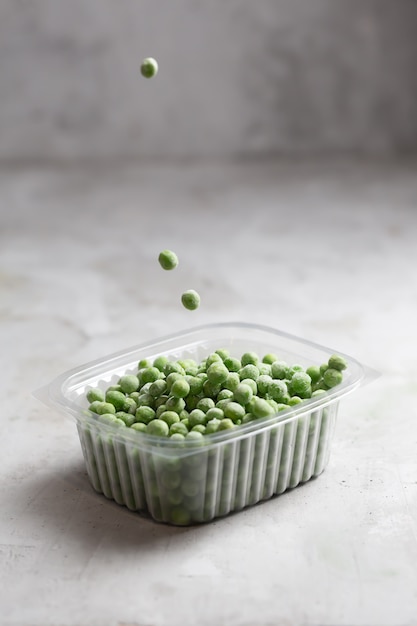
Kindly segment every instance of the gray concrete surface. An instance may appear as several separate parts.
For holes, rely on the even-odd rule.
[[[172,0],[121,0],[0,0],[0,159],[76,159],[81,157],[112,158],[117,156],[158,157],[217,156],[266,153],[305,153],[351,151],[374,153],[407,152],[417,147],[417,72],[417,5],[415,0],[239,0],[218,1]],[[158,78],[149,82],[140,77],[139,66],[144,56],[155,56],[161,64]]]
[[[417,255],[417,163],[344,163],[284,164],[260,161],[238,165],[77,167],[70,169],[3,169],[0,173],[0,324],[2,397],[0,475],[0,624],[4,626],[412,626],[417,616],[417,401],[416,371]],[[159,525],[97,495],[89,485],[74,423],[40,404],[30,393],[67,369],[119,349],[207,321],[239,320],[267,324],[351,354],[383,375],[341,403],[329,467],[318,479],[263,504],[203,526],[184,529]],[[178,250],[181,264],[173,274],[162,272],[155,260],[162,246]],[[177,296],[185,286],[199,289],[203,303],[197,312],[184,311]]]

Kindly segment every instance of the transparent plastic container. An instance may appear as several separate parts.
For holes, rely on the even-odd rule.
[[[75,418],[88,475],[95,490],[131,510],[149,514],[155,521],[178,525],[208,522],[280,494],[321,474],[327,465],[340,399],[377,374],[348,355],[270,328],[246,323],[222,323],[203,326],[153,341],[109,356],[64,373],[34,395],[45,403]],[[230,430],[204,436],[202,443],[187,441],[180,443],[125,428],[119,428],[100,422],[98,416],[88,410],[87,391],[95,386],[105,389],[126,373],[136,373],[138,360],[165,355],[171,359],[190,358],[200,361],[218,348],[227,348],[233,356],[240,357],[244,352],[253,351],[261,355],[272,352],[290,364],[299,364],[305,367],[323,364],[336,352],[344,356],[348,365],[341,384],[322,395],[280,412],[275,416],[257,420]]]

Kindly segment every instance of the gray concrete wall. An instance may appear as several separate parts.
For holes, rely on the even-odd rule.
[[[417,149],[417,0],[215,0],[0,0],[0,158],[152,157],[236,156],[262,153],[405,152]],[[140,60],[147,55],[157,57],[161,69],[157,78],[147,82],[139,73]]]

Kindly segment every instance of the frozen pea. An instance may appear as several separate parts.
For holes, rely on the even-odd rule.
[[[247,352],[242,355],[241,360],[242,367],[243,367],[250,364],[257,365],[259,361],[259,359],[258,355],[254,352]]]
[[[280,412],[289,408],[289,405],[284,403],[279,403],[278,402],[277,407],[278,412]]]
[[[296,395],[304,399],[311,397],[311,378],[306,372],[296,371],[293,375],[291,379],[290,386],[292,395]]]
[[[142,406],[137,409],[135,416],[137,421],[142,423],[147,424],[155,418],[155,412],[151,407],[147,406]]]
[[[329,358],[328,363],[329,368],[341,371],[346,369],[347,367],[347,362],[342,356],[335,354]]]
[[[152,383],[149,382],[142,385],[141,386],[139,391],[139,395],[144,395],[142,394],[148,393]]]
[[[113,404],[117,411],[118,410],[122,410],[122,408],[126,399],[126,397],[122,392],[118,391],[107,391],[105,397],[105,402]]]
[[[259,370],[256,365],[252,364],[247,364],[239,370],[239,374],[241,381],[245,379],[252,379],[252,380],[256,381],[259,376]]]
[[[167,378],[171,373],[176,373],[180,374],[184,376],[185,372],[181,365],[174,361],[168,361],[164,366],[163,372]]]
[[[205,413],[207,413],[209,409],[211,409],[215,407],[215,403],[213,399],[211,398],[206,397],[199,400],[196,406],[197,409],[199,409]]]
[[[143,60],[141,64],[140,69],[142,76],[148,79],[155,77],[158,72],[158,63],[153,57],[148,57]]]
[[[178,398],[174,396],[170,396],[166,401],[165,405],[166,405],[167,409],[171,410],[179,414],[186,407],[185,402],[183,398]]]
[[[195,310],[199,307],[200,303],[200,297],[198,293],[194,290],[191,289],[184,292],[181,297],[181,301],[184,307],[189,310]]]
[[[234,392],[228,389],[223,389],[218,393],[217,397],[217,401],[219,401],[225,399],[232,399],[234,395]]]
[[[180,420],[187,418],[188,418],[189,414],[189,412],[185,409],[183,409],[178,413]]]
[[[203,380],[197,376],[192,376],[188,375],[187,377],[186,375],[186,380],[188,383],[190,388],[190,392],[189,393],[194,396],[199,394],[202,392],[203,388]]]
[[[318,382],[321,377],[321,374],[319,366],[312,365],[306,369],[306,373],[310,376],[312,383]]]
[[[179,421],[186,426],[187,430],[191,430],[190,429],[189,417],[185,418],[183,418]]]
[[[221,363],[224,361],[221,357],[217,352],[213,352],[208,355],[204,362],[205,364],[206,369],[207,369],[214,363]]]
[[[151,384],[149,388],[149,394],[155,398],[157,398],[164,394],[167,389],[167,384],[166,380],[162,379],[158,379],[152,383]]]
[[[105,401],[95,400],[88,407],[91,412],[96,413],[97,413],[97,407],[101,406],[104,402]]]
[[[161,267],[165,270],[171,270],[175,269],[178,265],[178,258],[176,254],[170,250],[166,249],[161,251],[158,258],[159,263]]]
[[[209,420],[205,428],[205,434],[212,434],[216,432],[217,432],[218,428],[219,428],[220,422],[223,417],[221,418],[214,418]]]
[[[148,393],[142,393],[137,400],[137,406],[149,406],[153,407],[154,405],[155,399]]]
[[[167,401],[169,396],[165,394],[162,394],[162,395],[155,399],[154,402],[153,406],[156,410],[157,409],[162,405],[165,405],[166,401]]]
[[[321,364],[319,368],[320,370],[321,375],[325,374],[324,373],[328,368],[329,367],[328,363],[325,363]]]
[[[167,391],[170,392],[171,388],[175,381],[184,379],[183,375],[177,372],[171,372],[166,378],[165,382],[166,382]]]
[[[288,365],[285,361],[276,361],[271,364],[271,375],[273,379],[285,379],[290,377],[290,369]]]
[[[170,435],[170,439],[171,441],[175,441],[179,443],[181,443],[183,442],[185,438],[185,433],[175,432],[171,434]]]
[[[197,431],[191,430],[186,436],[186,440],[189,441],[202,442],[203,438],[203,434]]]
[[[295,395],[290,398],[288,403],[290,406],[294,406],[298,404],[302,403],[303,399],[298,396]]]
[[[156,408],[156,417],[159,418],[159,417],[164,411],[168,410],[166,405],[165,403],[160,405]]]
[[[269,396],[277,402],[281,402],[285,399],[289,399],[288,389],[286,384],[284,380],[278,379],[274,379],[269,383],[268,392]]]
[[[329,367],[324,373],[323,376],[323,380],[326,385],[330,388],[334,387],[342,382],[343,376],[342,372],[340,370],[334,369]]]
[[[251,400],[253,396],[253,392],[252,388],[248,385],[240,383],[234,392],[233,398],[239,404],[244,406]]]
[[[87,393],[87,399],[90,403],[97,402],[103,402],[105,399],[105,395],[104,391],[98,388],[93,388],[95,389],[90,389]]]
[[[163,421],[167,423],[170,428],[173,424],[180,422],[180,418],[176,412],[167,410],[167,411],[162,412],[158,417],[158,419]]]
[[[263,364],[267,364],[271,365],[276,361],[278,361],[278,356],[272,353],[267,353],[269,354],[264,355],[262,359]]]
[[[193,396],[189,395],[185,400],[186,404],[186,408],[189,412],[196,408],[200,398],[200,396]]]
[[[277,413],[279,409],[279,403],[274,400],[270,398],[267,399],[268,404],[272,407],[274,413]]]
[[[138,363],[138,370],[139,370],[150,367],[151,366],[151,362],[147,359],[141,359]]]
[[[198,424],[202,425],[206,425],[207,419],[206,415],[202,410],[198,409],[195,409],[190,412],[188,419],[189,423],[189,427],[192,428]]]
[[[127,394],[137,391],[139,385],[139,381],[136,375],[125,375],[120,378],[119,383],[122,391]]]
[[[231,372],[239,372],[239,371],[242,367],[242,365],[239,359],[233,357],[229,357],[224,360],[225,367],[226,366],[230,373]]]
[[[235,425],[232,420],[233,419],[227,418],[225,418],[221,420],[218,426],[218,430],[220,431],[225,430],[232,429],[236,426]]]
[[[165,355],[160,355],[154,359],[154,360],[152,364],[154,368],[155,367],[161,372],[163,372],[165,364],[168,362],[168,357],[164,356]]]
[[[129,397],[128,396],[125,400],[121,410],[127,413],[134,414],[135,414],[137,408],[137,404],[135,400]]]
[[[198,432],[204,435],[206,432],[206,428],[205,426],[201,424],[197,424],[196,426],[192,427],[191,433],[192,432]]]
[[[254,379],[250,378],[245,378],[241,380],[241,384],[244,384],[248,386],[252,389],[254,395],[256,395],[258,391],[257,388],[257,383]]]
[[[217,396],[221,389],[221,385],[220,384],[216,384],[207,379],[203,384],[203,392],[206,397],[210,397],[213,398],[217,397]]]
[[[141,384],[152,383],[160,378],[160,370],[158,370],[158,368],[152,366],[152,367],[145,368],[141,371],[140,376],[140,380]]]
[[[326,390],[322,389],[317,389],[313,391],[311,397],[313,398],[321,396],[326,394]]]
[[[249,412],[250,413],[246,413],[242,419],[241,423],[244,424],[246,424],[256,420],[257,419],[256,416]]]
[[[216,404],[216,408],[217,408],[223,411],[228,404],[233,401],[231,398],[227,398],[223,400],[219,400]]]
[[[184,423],[180,422],[175,422],[171,424],[170,429],[170,435],[177,434],[182,434],[180,435],[186,436],[188,432],[188,429]]]
[[[302,365],[298,364],[295,364],[290,367],[290,378],[296,372],[304,372],[304,368]]]
[[[245,409],[242,405],[237,402],[232,401],[225,406],[224,411],[225,418],[229,418],[235,423],[240,419],[242,419],[245,414]]]
[[[240,383],[240,378],[238,372],[230,372],[225,380],[222,385],[223,387],[224,388],[234,392],[237,387]]]
[[[254,401],[251,406],[251,412],[258,418],[266,417],[273,414],[273,410],[266,400],[256,397]]]
[[[196,377],[201,379],[203,382],[208,379],[206,371],[204,369],[204,372],[200,372],[196,374]]]
[[[256,382],[257,386],[257,391],[260,396],[264,396],[268,393],[270,382],[271,384],[272,380],[271,376],[266,374],[261,374],[258,378]]]
[[[136,391],[137,392],[133,392],[128,396],[131,398],[136,402],[140,395],[141,395],[140,392]]]
[[[112,403],[108,402],[100,402],[96,407],[96,408],[95,412],[100,415],[107,414],[114,414],[116,413],[116,409],[114,405]]]
[[[271,365],[263,363],[258,363],[257,368],[258,366],[260,376],[265,375],[267,375],[271,377]]]
[[[109,386],[106,391],[106,393],[110,391],[116,391],[120,392],[121,390],[121,386],[118,384],[110,386]]]
[[[229,357],[229,351],[226,349],[219,349],[214,352],[219,355],[223,361],[227,358]]]
[[[129,427],[133,425],[136,421],[136,419],[135,415],[123,411],[120,411],[116,412],[115,417],[122,420],[125,424],[125,425]]]
[[[104,413],[99,415],[99,421],[106,424],[115,426],[120,427],[126,427],[126,425],[124,421],[116,417],[115,414],[109,413]]]
[[[224,418],[224,414],[223,410],[218,408],[219,407],[216,407],[209,409],[206,414],[206,417],[209,421],[213,419],[219,419],[219,420]]]
[[[207,370],[207,374],[209,382],[214,385],[218,385],[224,382],[227,378],[229,373],[226,366],[222,363],[212,363]]]
[[[175,380],[171,387],[170,393],[176,398],[185,398],[189,394],[190,390],[190,386],[184,377],[183,379]]]
[[[164,421],[160,419],[155,419],[148,423],[146,429],[146,433],[152,435],[156,436],[167,437],[169,433],[169,428],[168,424]]]
[[[139,432],[146,432],[146,424],[141,422],[135,422],[135,423],[131,425],[131,429],[132,429]]]

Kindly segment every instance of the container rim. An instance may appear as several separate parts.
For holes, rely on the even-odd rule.
[[[72,415],[76,420],[87,422],[124,440],[128,439],[140,447],[156,447],[183,451],[188,450],[193,451],[232,440],[237,440],[248,437],[254,433],[269,430],[279,423],[292,421],[305,414],[326,406],[346,395],[361,385],[371,382],[379,377],[380,373],[374,369],[364,365],[348,354],[269,326],[239,321],[230,321],[204,324],[138,344],[109,354],[63,372],[48,384],[34,391],[33,396],[46,405],[58,409],[63,413]],[[177,442],[125,428],[118,428],[98,421],[97,416],[87,409],[82,408],[65,396],[64,388],[71,380],[83,374],[84,379],[99,365],[107,364],[107,370],[111,370],[111,364],[119,362],[121,358],[127,359],[137,352],[145,349],[156,350],[160,345],[180,339],[186,340],[204,331],[212,331],[218,329],[230,329],[262,332],[294,342],[329,354],[336,353],[346,359],[355,372],[353,379],[340,384],[317,397],[305,400],[301,403],[266,418],[262,418],[240,426],[237,433],[235,429],[204,435],[204,446],[198,441],[183,441],[180,447]]]

